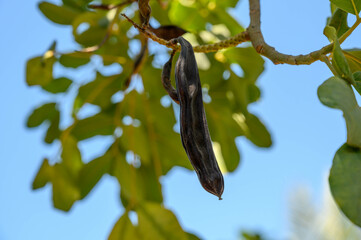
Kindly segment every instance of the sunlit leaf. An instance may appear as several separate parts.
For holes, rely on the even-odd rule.
[[[161,186],[157,178],[155,171],[154,166],[149,166],[132,164],[128,164],[125,158],[125,152],[122,147],[119,143],[115,143],[109,150],[114,154],[114,159],[110,173],[117,178],[121,186],[121,195],[124,206],[127,206],[129,202],[137,203],[139,202],[146,201],[157,202],[161,203],[163,200],[161,189]]]
[[[105,114],[101,113],[95,115],[88,118],[82,119],[73,124],[75,125],[74,126],[71,131],[72,134],[78,141],[93,137],[99,135],[111,135],[114,133],[115,127],[113,120],[111,117]]]
[[[212,141],[216,142],[220,144],[222,156],[227,169],[227,171],[231,172],[235,170],[238,165],[240,161],[240,155],[235,144],[235,138],[244,134],[244,133],[233,118],[233,113],[228,108],[224,108],[220,101],[212,100],[212,103],[205,105],[205,109],[210,133]],[[221,122],[223,126],[227,126],[227,129],[220,126]]]
[[[54,164],[51,179],[53,187],[53,199],[54,207],[64,211],[69,211],[72,206],[74,202],[80,199],[80,192],[77,187],[75,179],[71,175],[62,164]]]
[[[56,61],[55,57],[51,57],[47,58],[42,56],[40,56],[28,60],[26,67],[26,81],[29,86],[35,85],[39,85],[44,86],[50,83],[53,78],[53,65]]]
[[[225,57],[227,58],[230,63],[234,63],[239,64],[244,72],[244,77],[247,81],[254,82],[255,82],[260,75],[264,70],[264,61],[260,55],[256,52],[254,48],[250,47],[248,48],[235,48],[227,49],[224,53]]]
[[[221,23],[225,25],[228,29],[230,31],[231,35],[235,35],[245,30],[244,29],[226,10],[227,9],[218,8],[214,8],[213,12],[212,10],[211,12],[212,18],[210,18],[210,20],[212,19],[214,20],[213,24],[217,24]],[[213,15],[214,13],[214,17]]]
[[[44,159],[42,164],[32,184],[32,189],[38,189],[43,187],[51,180],[50,175],[51,177],[51,168],[48,162],[48,159]]]
[[[73,35],[76,41],[81,44],[87,47],[97,45],[101,43],[105,36],[107,31],[107,27],[109,23],[109,19],[106,16],[104,12],[84,12],[86,13],[79,14],[74,20],[72,24],[73,26]]]
[[[129,239],[136,240],[140,239],[138,235],[136,227],[134,226],[133,225],[129,218],[127,214],[125,214],[127,213],[123,214],[115,224],[108,238],[108,240],[112,240]]]
[[[103,155],[89,162],[82,167],[79,173],[78,182],[81,194],[81,198],[84,198],[94,187],[105,173],[108,173],[110,170],[110,168],[114,159],[113,154],[109,151]]]
[[[188,236],[182,229],[173,213],[159,204],[153,203],[145,203],[137,209],[139,226],[139,231],[142,236],[144,240],[150,239],[167,240],[169,239],[188,240]]]
[[[349,64],[350,68],[352,72],[361,71],[361,49],[347,49],[349,50],[344,50],[343,52]]]
[[[232,8],[236,6],[239,1],[239,0],[218,0],[214,1],[216,4],[215,8],[216,7],[220,8],[228,8],[232,7]]]
[[[69,135],[65,136],[67,137],[63,137],[61,142],[62,144],[62,150],[61,157],[63,165],[67,168],[68,172],[70,172],[74,179],[78,174],[79,170],[82,168],[83,164],[81,156],[81,154],[78,148],[76,139],[73,136]]]
[[[90,103],[101,107],[106,108],[111,105],[111,98],[116,92],[121,90],[124,83],[125,78],[124,74],[120,75],[113,75],[108,77],[104,76],[97,72],[96,79],[84,85],[79,88],[79,92],[77,98],[82,104],[86,103]]]
[[[206,21],[205,17],[200,14],[200,10],[192,6],[185,6],[180,3],[177,1],[173,1],[170,8],[169,13],[169,17],[172,22],[176,25],[182,27],[183,29],[187,29],[187,31],[199,31],[204,29],[207,22]],[[203,13],[207,14],[208,9],[203,9]]]

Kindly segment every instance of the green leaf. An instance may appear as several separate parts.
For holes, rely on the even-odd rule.
[[[88,64],[90,61],[90,55],[86,53],[74,52],[73,53],[63,54],[61,55],[59,59],[59,63],[66,67],[75,68],[79,68],[77,67],[82,66]]]
[[[83,165],[82,159],[81,158],[81,154],[78,148],[76,139],[71,135],[67,135],[66,137],[62,138],[62,152],[61,156],[62,162],[65,168],[72,174],[73,178],[75,179]]]
[[[317,93],[320,101],[325,105],[331,108],[336,108],[341,110],[345,112],[349,112],[353,110],[357,105],[357,103],[351,87],[343,80],[337,77],[331,77],[319,86]]]
[[[92,2],[92,0],[62,0],[63,4],[79,11],[83,11],[88,9],[87,8],[88,3]]]
[[[336,5],[332,3],[330,3],[330,9],[332,14],[338,9]]]
[[[350,68],[352,72],[361,71],[361,49],[347,49],[349,50],[344,50],[343,52],[349,64]]]
[[[56,103],[47,103],[35,109],[32,114],[28,117],[27,126],[29,128],[31,128],[36,127],[40,125],[45,121],[49,122],[50,124],[47,131],[44,142],[45,141],[47,143],[51,143],[56,139],[59,137],[60,133],[59,126],[60,118],[60,114],[57,108],[56,107]]]
[[[52,170],[48,162],[48,159],[45,158],[34,180],[33,179],[32,188],[33,190],[38,189],[44,187],[50,180],[51,182],[51,170]]]
[[[207,22],[205,17],[200,14],[200,9],[197,8],[193,6],[186,6],[182,4],[177,1],[172,1],[171,4],[170,9],[168,13],[169,17],[173,24],[180,26],[188,31],[196,31],[204,30]],[[208,10],[204,9],[203,10],[207,15]]]
[[[91,161],[83,166],[79,173],[78,182],[81,194],[81,198],[85,198],[88,194],[94,187],[105,173],[109,173],[111,165],[113,161],[113,155],[112,153],[108,151],[103,155]]]
[[[54,207],[64,211],[69,211],[72,206],[74,202],[80,199],[80,192],[78,188],[74,179],[64,166],[61,164],[55,164],[53,167],[52,176],[51,178],[53,186],[53,199]]]
[[[125,159],[125,151],[117,141],[109,150],[113,153],[114,159],[109,173],[117,178],[121,187],[121,198],[124,206],[127,206],[130,201],[131,201],[135,204],[139,202],[148,201],[161,203],[163,200],[161,186],[159,182],[153,165],[149,166],[142,164],[136,167],[127,163]]]
[[[344,116],[346,121],[347,133],[347,144],[354,147],[358,147],[361,148],[361,124],[360,126],[361,120],[361,108],[357,106],[356,108],[349,112],[344,112]]]
[[[241,238],[242,236],[241,240],[264,240],[264,239],[260,234],[256,233],[247,232],[243,231],[241,234]]]
[[[342,110],[346,122],[347,132],[347,142],[350,146],[361,147],[361,127],[359,123],[361,122],[361,108],[357,104],[352,87],[343,80],[337,77],[332,77],[324,82],[318,89],[318,96],[321,102],[325,105],[332,108],[336,108]]]
[[[73,21],[79,13],[65,6],[60,6],[47,2],[40,2],[38,6],[41,11],[47,18],[55,23],[65,25],[71,25]]]
[[[248,130],[245,135],[249,140],[257,146],[259,147],[263,147],[267,148],[271,146],[272,144],[271,135],[263,124],[256,116],[251,114],[247,114],[245,122],[248,128]]]
[[[102,12],[84,12],[86,13],[79,14],[72,23],[73,27],[73,35],[76,41],[81,44],[87,47],[96,45],[100,44],[103,40],[107,32],[107,27],[109,23],[109,19],[106,17],[106,13]],[[80,25],[87,26],[84,32]]]
[[[216,3],[216,7],[218,7],[219,9],[219,7],[227,9],[228,8],[232,8],[236,7],[236,6],[239,1],[240,0],[226,0],[228,1],[220,0],[216,0],[215,3]]]
[[[153,203],[148,202],[143,204],[137,209],[138,217],[138,225],[139,231],[142,236],[144,240],[150,239],[165,240],[173,239],[182,240],[188,240],[187,234],[183,231],[176,218],[174,214],[170,211],[166,209],[159,204]]]
[[[53,70],[53,65],[56,61],[55,57],[51,56],[52,57],[47,57],[39,56],[28,60],[26,67],[26,81],[29,86],[37,85],[44,86],[50,83],[53,78],[52,74]]]
[[[264,70],[264,61],[260,55],[256,52],[254,48],[250,47],[246,48],[236,48],[228,49],[224,52],[224,56],[227,58],[230,63],[234,63],[239,64],[244,72],[244,78],[248,81],[254,83],[258,78]]]
[[[353,76],[355,80],[356,85],[354,86],[358,93],[361,95],[361,71],[357,71],[359,72],[355,72],[353,75]]]
[[[244,29],[227,11],[227,9],[217,8],[216,8],[212,11],[210,11],[212,18],[209,19],[214,21],[210,23],[214,24],[218,24],[221,23],[227,26],[232,36],[244,31]]]
[[[51,120],[55,118],[56,116],[56,112],[58,111],[56,107],[56,103],[47,103],[33,110],[32,114],[28,117],[27,123],[27,127],[29,128],[33,128],[38,126],[42,124],[43,122],[47,120]]]
[[[124,213],[115,224],[108,238],[108,240],[116,240],[127,239],[136,240],[140,239],[138,235],[136,227],[132,225],[131,221],[130,221],[126,211],[125,215]]]
[[[51,120],[50,125],[47,131],[44,141],[49,144],[53,142],[54,140],[59,138],[61,132],[59,128],[60,118],[60,113],[61,112],[57,111],[54,118]]]
[[[332,64],[335,68],[338,73],[339,73],[341,77],[347,80],[351,83],[352,83],[353,85],[354,81],[351,70],[345,56],[344,55],[341,48],[339,43],[337,39],[334,43],[332,62]]]
[[[78,101],[82,102],[82,104],[87,103],[97,105],[103,108],[108,108],[111,104],[111,97],[118,91],[122,90],[122,88],[125,78],[124,74],[118,75],[113,75],[109,77],[104,76],[99,73],[97,73],[95,80],[88,83],[84,85],[79,88],[79,92],[77,97]]]
[[[103,113],[100,113],[95,115],[88,118],[82,119],[75,123],[71,131],[71,134],[79,141],[93,137],[99,135],[111,135],[114,133],[115,127],[113,120],[113,118]]]
[[[361,0],[330,0],[331,2],[332,3],[336,5],[339,8],[347,12],[356,15],[354,5],[356,8],[357,13],[359,13],[361,9]]]
[[[356,225],[361,226],[361,201],[360,203],[361,195],[361,177],[360,173],[361,167],[361,150],[358,148],[354,148],[345,144],[337,151],[333,160],[333,164],[330,172],[329,181],[331,192],[337,204],[345,215]]]
[[[334,26],[327,25],[324,29],[323,34],[324,32],[324,34],[328,39],[330,42],[335,41],[336,37],[337,39],[337,34],[336,30]]]
[[[218,156],[216,156],[221,169],[223,172],[229,171],[231,172],[235,170],[239,164],[240,160],[240,155],[235,143],[235,138],[239,136],[244,135],[244,133],[234,120],[232,111],[228,108],[225,108],[223,103],[221,99],[216,99],[212,98],[212,102],[205,105],[205,110],[210,133],[212,141],[220,144],[220,150],[222,155],[223,161],[225,166],[223,167],[222,159]],[[225,124],[228,128],[219,128],[219,123]],[[216,148],[214,148],[216,154]]]
[[[187,232],[188,238],[188,240],[200,240],[200,238],[195,235],[191,233]]]
[[[349,28],[347,22],[347,15],[349,14],[341,9],[337,8],[335,12],[333,14],[328,24],[330,26],[334,27],[336,30],[337,36],[338,38],[342,36]]]
[[[61,78],[54,79],[48,84],[42,87],[45,90],[53,94],[66,92],[71,84],[72,84],[72,80],[69,79],[65,77],[59,77]]]
[[[53,183],[52,184],[53,201],[54,207],[64,211],[69,211],[75,201],[80,199],[80,193],[78,189],[74,178],[72,175],[63,164],[56,163],[54,166],[50,166],[47,159],[44,159],[43,163],[38,172],[34,180],[33,185],[33,189],[37,189],[45,186],[49,182]]]
[[[150,143],[149,141],[147,129],[145,127],[142,123],[139,127],[135,127],[131,125],[129,126],[124,126],[122,127],[123,131],[123,135],[120,139],[120,143],[124,148],[134,152],[135,154],[139,155],[143,164],[150,164],[152,156],[151,155]]]

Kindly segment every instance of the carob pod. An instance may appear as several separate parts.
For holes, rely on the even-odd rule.
[[[149,30],[155,34],[158,37],[168,41],[174,38],[180,37],[181,36],[186,33],[187,33],[187,31],[175,25],[163,25],[157,28],[153,28],[150,24],[149,26]]]
[[[176,91],[171,85],[170,80],[170,76],[173,54],[168,62],[164,66],[162,74],[162,80],[163,84],[171,98],[180,104],[180,131],[182,143],[190,161],[193,166],[204,189],[209,192],[219,197],[220,201],[224,188],[224,182],[223,177],[218,165],[214,154],[203,104],[202,90],[197,65],[193,50],[192,45],[181,36],[174,40],[181,44],[181,51],[175,67]]]
[[[162,76],[162,82],[163,86],[167,92],[170,97],[178,104],[179,104],[179,100],[177,91],[171,84],[170,78],[172,66],[172,62],[175,51],[173,51],[169,60],[165,64],[163,67]]]

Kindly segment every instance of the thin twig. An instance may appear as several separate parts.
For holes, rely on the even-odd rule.
[[[244,31],[228,39],[212,44],[200,45],[193,47],[194,52],[201,52],[205,53],[210,52],[215,52],[225,48],[234,47],[241,43],[248,41],[249,41],[248,31]],[[146,37],[149,38],[158,43],[172,49],[176,51],[180,51],[180,46],[170,40],[171,41],[168,41],[158,37],[147,29],[141,26],[134,22],[134,21],[124,14],[120,14],[125,18],[136,28]]]
[[[133,2],[135,2],[138,0],[128,0],[121,3],[117,4],[112,4],[108,5],[106,4],[102,4],[96,5],[98,4],[92,4],[88,5],[88,8],[95,9],[110,10],[115,8],[119,8],[125,5],[129,4]]]
[[[344,42],[349,35],[356,29],[361,22],[361,18],[357,18],[356,22],[339,38],[339,42],[340,44]]]

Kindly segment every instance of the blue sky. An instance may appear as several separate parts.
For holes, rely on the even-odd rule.
[[[183,227],[205,239],[236,239],[240,230],[260,230],[275,239],[284,239],[288,232],[288,198],[293,189],[300,185],[309,185],[316,202],[320,200],[324,178],[330,167],[334,153],[344,142],[346,137],[345,126],[341,112],[324,107],[318,100],[316,92],[319,85],[332,75],[324,64],[317,62],[309,66],[300,66],[274,65],[267,59],[266,70],[261,76],[258,83],[262,91],[262,99],[250,107],[252,112],[260,117],[272,133],[274,145],[269,149],[261,149],[254,147],[247,139],[240,139],[239,144],[242,157],[242,165],[235,172],[225,177],[225,191],[221,202],[202,189],[194,172],[176,168],[168,175],[162,179],[165,199],[165,206],[174,211]],[[37,7],[38,1],[0,1],[0,20],[2,24],[0,42],[1,57],[0,62],[0,104],[1,108],[0,121],[0,240],[47,239],[89,239],[105,239],[122,211],[119,199],[119,191],[116,181],[109,177],[104,177],[86,199],[75,204],[68,214],[52,208],[50,185],[36,192],[31,190],[31,183],[45,155],[54,154],[56,148],[42,144],[44,129],[31,130],[25,129],[25,120],[31,109],[50,98],[37,88],[28,88],[25,84],[25,63],[27,58],[43,53],[56,38],[59,50],[74,50],[70,28],[53,24],[42,16]],[[329,42],[322,34],[326,19],[330,12],[329,1],[297,1],[275,0],[262,2],[262,28],[266,41],[280,51],[291,54],[307,53],[320,48]],[[243,0],[232,13],[246,26],[249,22],[247,1]],[[348,48],[360,46],[361,29],[357,29],[355,33],[342,45]]]

